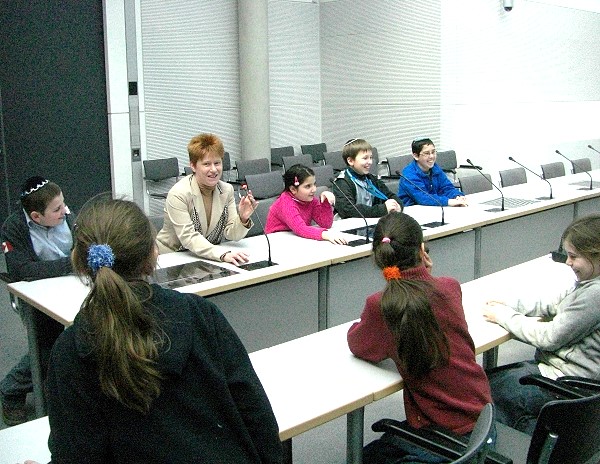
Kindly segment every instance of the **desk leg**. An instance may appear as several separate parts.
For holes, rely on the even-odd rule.
[[[347,464],[362,464],[364,433],[364,408],[360,408],[350,412],[347,416]]]
[[[292,440],[291,438],[282,442],[283,452],[283,463],[286,464],[292,464],[293,462],[293,457]]]
[[[483,366],[486,370],[497,366],[498,360],[499,347],[497,346],[488,350],[483,353]]]
[[[40,353],[40,349],[38,343],[38,329],[33,312],[38,310],[30,306],[21,304],[21,313],[27,329],[28,344],[30,361],[30,367],[32,376],[33,392],[36,417],[39,418],[46,415],[45,400],[43,392]]]
[[[329,266],[318,269],[318,330],[320,331],[328,328],[328,306],[329,284]]]

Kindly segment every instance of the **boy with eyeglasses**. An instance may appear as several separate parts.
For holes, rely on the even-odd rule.
[[[412,152],[414,160],[402,170],[402,177],[399,183],[398,196],[405,206],[415,205],[436,206],[468,206],[467,201],[463,193],[453,185],[441,168],[436,163],[437,152],[431,138],[419,138],[412,141]]]

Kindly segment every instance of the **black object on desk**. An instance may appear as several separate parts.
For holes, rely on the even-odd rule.
[[[208,263],[201,261],[195,261],[189,263],[162,268],[157,269],[151,279],[152,282],[156,283],[162,287],[172,289],[179,288],[185,286],[229,276],[237,273],[237,272]]]
[[[240,268],[249,271],[260,269],[272,266],[277,265],[277,263],[274,263],[270,260],[262,260],[264,261],[260,261],[249,263],[243,265],[237,266]]]
[[[353,235],[357,235],[366,238],[362,239],[359,239],[348,241],[347,245],[352,247],[371,243],[368,235],[369,233],[369,228],[365,227],[361,227],[353,229],[346,230],[343,232]]]

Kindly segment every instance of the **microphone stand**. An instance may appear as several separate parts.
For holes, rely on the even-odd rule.
[[[592,146],[588,144],[588,146],[587,147],[592,150],[600,154],[600,151],[599,151]]]
[[[350,200],[350,199],[341,189],[335,182],[335,178],[331,177],[329,180],[333,187],[334,186],[350,204],[362,219],[364,220],[366,228],[366,236],[364,244],[370,244],[369,233],[369,226],[365,216],[360,212],[355,203]],[[348,243],[357,242],[362,242],[362,240],[355,240]],[[358,243],[361,244],[363,243]]]
[[[265,237],[267,242],[268,250],[268,259],[264,265],[265,261],[259,262],[249,263],[238,266],[241,268],[247,270],[253,270],[260,269],[273,266],[274,264],[272,261],[271,250],[271,246],[270,241],[268,235],[265,231],[265,227],[260,218],[260,215],[256,212],[256,208],[252,205],[252,212],[251,217],[254,215],[258,221],[258,222],[261,227],[262,233]],[[240,199],[242,196],[239,191]],[[240,189],[244,189],[243,185]]]
[[[565,159],[570,162],[573,167],[577,168],[581,171],[586,173],[586,174],[590,179],[590,183],[589,188],[581,188],[578,190],[593,190],[593,181],[592,177],[589,173],[588,171],[583,169],[571,160],[564,155],[558,150],[555,150],[555,152]]]
[[[442,213],[441,222],[432,222],[427,224],[423,224],[423,227],[433,228],[436,227],[446,225],[444,218],[444,209],[443,205],[439,200],[416,184],[402,174],[401,171],[397,170],[396,173],[400,177],[400,181],[405,180],[420,191],[428,196],[436,202],[441,208]]]
[[[483,174],[480,167],[476,166],[472,163],[470,159],[466,159],[467,163],[477,170],[477,172],[481,175],[495,188],[500,192],[501,196],[501,208],[499,209],[497,208],[493,208],[485,211],[491,212],[494,212],[505,211],[505,200],[504,195],[500,188],[498,187],[489,179]]]
[[[550,188],[550,196],[548,197],[539,197],[535,199],[542,200],[549,200],[553,199],[552,188],[552,186],[550,182],[542,176],[528,168],[522,164],[518,162],[511,156],[509,156],[508,159],[513,162],[517,164],[523,168],[527,171],[532,173],[533,174],[537,177],[546,182],[547,182]]]

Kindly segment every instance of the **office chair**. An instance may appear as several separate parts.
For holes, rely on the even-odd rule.
[[[342,157],[342,151],[335,151],[331,152],[326,152],[323,154],[325,165],[331,165],[336,175],[340,172],[346,169],[347,166],[345,162]]]
[[[290,156],[286,156],[282,157],[283,166],[285,171],[292,166],[297,164],[301,164],[312,169],[313,165],[313,157],[309,154],[301,154],[303,155]]]
[[[293,146],[286,146],[280,147],[271,148],[271,166],[281,170],[284,166],[283,162],[282,157],[287,156],[294,156],[294,150]]]
[[[500,182],[502,187],[506,187],[514,185],[523,184],[527,182],[526,172],[524,168],[520,167],[516,168],[505,170],[499,172],[500,178]]]
[[[262,225],[266,225],[266,222],[269,210],[272,204],[276,201],[278,197],[268,197],[270,198],[261,199],[255,209],[251,217],[253,221],[253,224],[246,236],[250,237],[263,234],[264,232],[260,222],[262,221]],[[260,218],[260,221],[255,217],[257,216]]]
[[[388,432],[416,446],[433,453],[438,454],[448,459],[450,463],[459,464],[473,463],[482,464],[486,461],[489,451],[488,441],[492,432],[494,423],[494,409],[492,404],[487,404],[481,412],[469,439],[466,444],[453,434],[447,432],[437,428],[429,428],[415,429],[409,426],[406,421],[402,422],[391,419],[383,419],[371,425],[374,432]]]
[[[541,165],[542,173],[544,179],[549,179],[558,177],[565,176],[565,170],[563,162],[552,162],[554,163],[543,164]]]
[[[284,191],[284,182],[281,170],[277,170],[266,173],[256,174],[250,174],[246,176],[246,183],[249,190],[251,190],[255,199],[260,200],[279,196]]]
[[[373,161],[371,167],[369,171],[372,174],[376,176],[378,175],[378,171],[379,159],[378,150],[376,147],[372,147],[372,157]]]
[[[579,158],[581,159],[576,159],[571,161],[572,167],[572,173],[575,174],[580,173],[586,171],[591,171],[592,167],[591,166],[591,162],[589,158]]]
[[[411,163],[414,159],[412,155],[400,155],[400,156],[387,157],[387,163],[389,174],[388,178],[395,179],[399,179],[397,172],[402,172],[405,167]]]
[[[237,183],[245,183],[247,175],[257,174],[270,172],[270,160],[266,158],[261,158],[257,159],[245,160],[240,160],[236,162],[237,176]]]
[[[159,183],[170,179],[174,179],[173,185],[179,180],[180,172],[178,164],[178,159],[175,157],[166,158],[149,160],[144,160],[143,163],[145,176],[144,179],[146,182],[146,190],[148,195],[153,198],[157,198],[166,199],[168,191],[156,192],[151,192],[149,187],[153,183]]]
[[[480,175],[472,175],[464,177],[459,177],[458,181],[459,181],[460,190],[466,195],[485,191],[494,189],[491,183],[491,177],[488,173],[483,175],[489,180],[487,181]]]
[[[328,188],[332,186],[330,180],[334,175],[334,169],[332,165],[322,165],[320,166],[314,166],[311,168],[315,174],[315,183],[317,187],[326,187]]]
[[[324,159],[323,154],[328,151],[325,143],[319,143],[317,144],[301,145],[301,150],[302,154],[310,154],[312,158],[312,162],[316,164],[321,164]]]
[[[154,227],[156,231],[157,232],[161,230],[163,226],[164,222],[164,214],[157,214],[155,215],[149,215],[148,218],[151,223]]]
[[[550,391],[562,398],[548,403],[543,407],[538,417],[536,427],[531,437],[502,424],[497,424],[497,438],[496,451],[513,460],[514,464],[597,464],[600,459],[600,381],[568,376],[553,380],[537,375],[529,375],[520,379],[520,384],[535,385]]]

